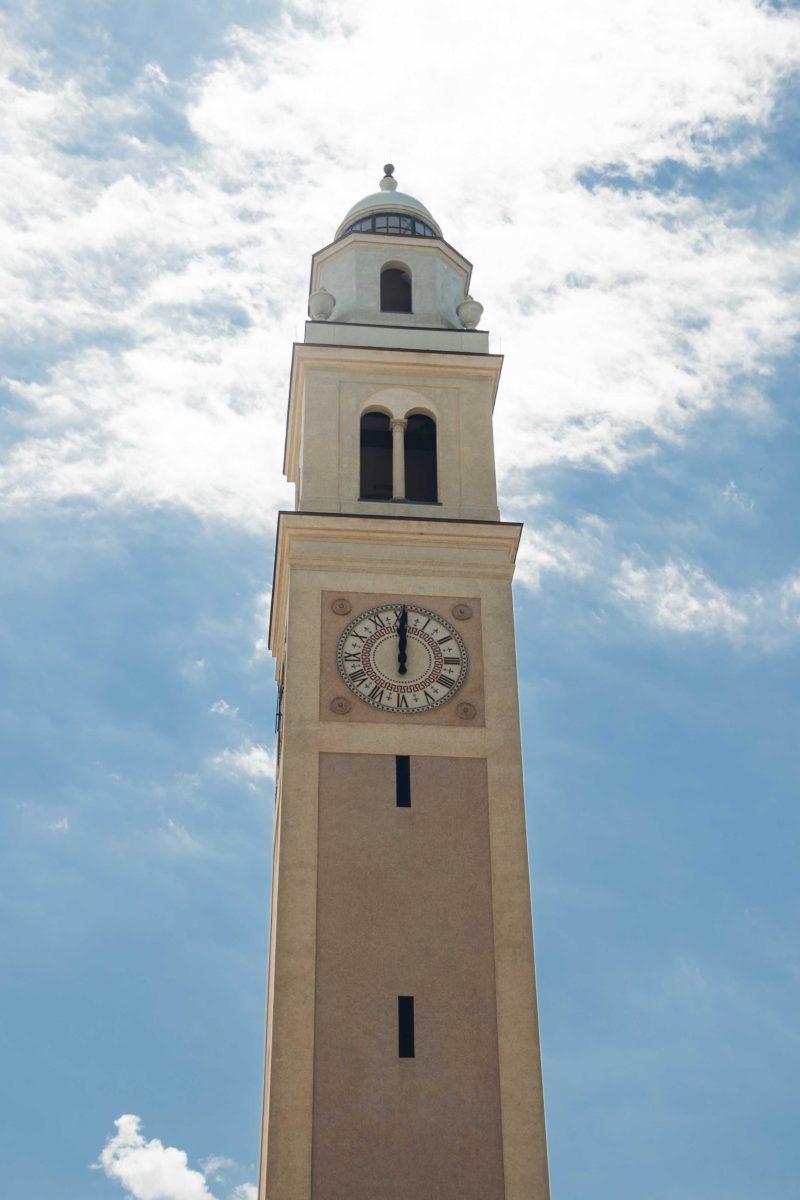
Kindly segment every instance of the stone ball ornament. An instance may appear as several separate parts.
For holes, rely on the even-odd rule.
[[[458,305],[456,311],[460,322],[465,329],[470,330],[475,329],[479,323],[484,310],[482,305],[468,294],[465,299]]]
[[[310,294],[308,308],[311,319],[325,321],[329,320],[334,310],[336,303],[336,299],[333,294],[328,291],[324,288],[320,288]]]
[[[473,615],[473,610],[467,603],[456,603],[451,610],[452,616],[459,621],[464,621],[470,619]]]
[[[351,602],[345,598],[341,597],[333,601],[331,605],[331,609],[337,616],[346,616],[351,612],[352,608]]]
[[[384,165],[384,176],[380,181],[379,186],[382,191],[395,191],[397,188],[397,183],[393,176],[395,168],[391,162]]]
[[[329,706],[331,711],[337,715],[347,715],[352,709],[352,702],[345,697],[341,696],[337,696],[331,701]]]

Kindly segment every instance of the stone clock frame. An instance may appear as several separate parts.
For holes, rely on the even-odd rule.
[[[435,596],[423,594],[325,591],[322,595],[321,604],[320,684],[319,719],[324,722],[384,724],[386,723],[484,726],[482,613],[480,598],[472,596]],[[398,606],[404,603],[431,609],[441,614],[455,627],[465,645],[469,658],[468,674],[462,686],[448,702],[426,712],[400,715],[376,709],[352,695],[341,679],[337,663],[337,647],[341,633],[358,613],[382,604]],[[470,616],[460,618],[452,615],[455,608],[469,609]],[[346,613],[337,612],[334,607],[339,600],[350,606]],[[343,699],[349,707],[335,703]]]

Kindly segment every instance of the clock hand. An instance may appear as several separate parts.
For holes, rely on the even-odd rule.
[[[398,673],[404,676],[407,672],[407,626],[408,618],[406,606],[403,605],[398,621]]]

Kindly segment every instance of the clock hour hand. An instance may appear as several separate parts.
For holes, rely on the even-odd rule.
[[[404,676],[407,672],[407,630],[408,616],[406,606],[404,605],[399,616],[397,625],[398,631],[398,673]]]

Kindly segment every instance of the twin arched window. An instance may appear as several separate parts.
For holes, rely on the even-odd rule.
[[[390,418],[385,413],[369,411],[362,414],[360,428],[360,500],[403,500],[434,504],[438,501],[436,423],[432,418],[423,414],[413,414],[407,418],[398,451],[402,458],[402,467],[399,471],[401,495],[395,495],[394,478],[394,441]]]

